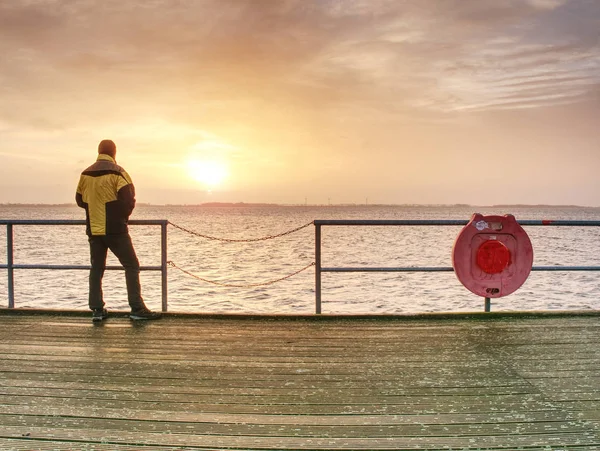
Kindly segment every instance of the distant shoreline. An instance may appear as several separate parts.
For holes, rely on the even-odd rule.
[[[539,204],[508,204],[486,205],[456,204],[363,204],[352,203],[332,204],[289,204],[267,203],[223,202],[215,202],[195,204],[160,204],[144,203],[138,202],[136,206],[149,207],[185,207],[220,208],[229,208],[276,207],[312,207],[326,208],[337,207],[354,207],[361,208],[384,207],[425,208],[441,208],[445,207],[456,208],[555,208],[570,208],[599,209],[599,206],[563,205]],[[0,207],[22,207],[26,208],[37,207],[76,207],[76,203],[0,203]]]

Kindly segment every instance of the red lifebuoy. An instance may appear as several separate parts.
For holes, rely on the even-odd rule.
[[[528,235],[518,223],[513,215],[495,216],[484,216],[480,214],[474,214],[470,221],[462,230],[455,241],[452,253],[452,261],[456,276],[463,285],[472,292],[483,297],[498,298],[513,293],[525,282],[529,275],[533,264],[533,249]]]

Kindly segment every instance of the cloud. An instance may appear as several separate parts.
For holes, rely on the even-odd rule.
[[[0,50],[4,56],[0,64],[0,119],[36,128],[62,129],[85,124],[120,122],[147,116],[151,122],[155,117],[238,123],[257,121],[256,109],[269,117],[285,115],[300,121],[323,120],[333,114],[376,110],[380,114],[435,116],[452,112],[500,108],[538,107],[568,101],[577,102],[599,82],[598,2],[582,0],[479,0],[475,1],[455,0],[361,0],[308,2],[301,0],[246,2],[231,0],[131,1],[55,1],[33,2],[17,0],[0,5]]]
[[[567,3],[568,0],[529,0],[529,3],[534,7],[540,9],[554,9]]]

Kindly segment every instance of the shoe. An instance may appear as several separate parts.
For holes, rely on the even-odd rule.
[[[151,320],[160,319],[163,315],[159,312],[154,312],[146,308],[141,309],[132,311],[129,316],[131,320]]]
[[[97,322],[102,321],[108,317],[108,311],[105,309],[94,309],[93,312],[92,316],[92,320],[93,322]]]

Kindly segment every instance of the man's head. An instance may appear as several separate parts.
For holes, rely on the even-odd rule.
[[[109,155],[110,156],[114,159],[116,158],[116,147],[115,143],[111,140],[103,140],[99,143],[98,148],[98,153],[101,154]]]

